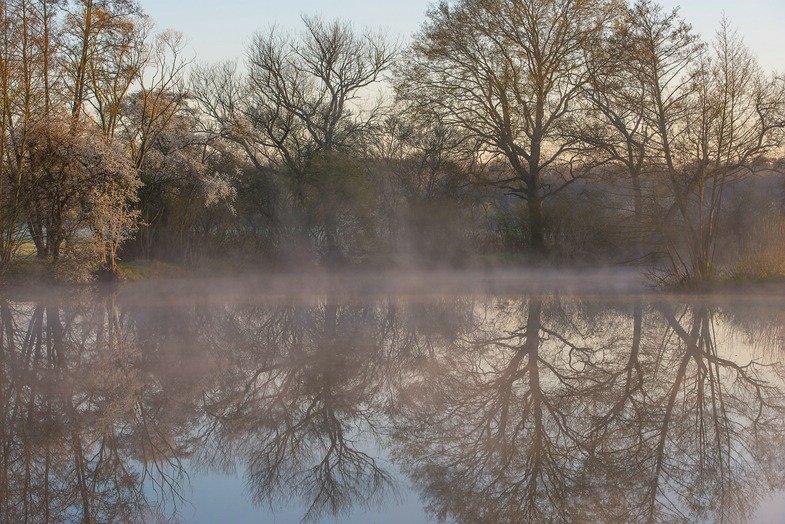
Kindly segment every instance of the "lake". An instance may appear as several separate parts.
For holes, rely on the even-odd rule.
[[[785,522],[785,287],[718,295],[671,295],[647,291],[630,273],[458,273],[348,275],[154,282],[79,289],[9,289],[0,293],[0,522],[434,522]]]

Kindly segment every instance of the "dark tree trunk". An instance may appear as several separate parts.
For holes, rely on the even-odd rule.
[[[47,252],[45,237],[43,228],[38,221],[31,219],[27,221],[29,232],[36,249],[36,254],[37,258],[42,259],[46,258],[48,253]]]
[[[542,199],[536,190],[530,193],[527,203],[528,211],[529,231],[531,248],[534,253],[539,254],[545,254],[546,250],[545,237],[545,226],[542,207]]]

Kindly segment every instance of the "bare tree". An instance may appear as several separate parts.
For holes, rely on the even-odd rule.
[[[349,24],[337,21],[329,23],[317,18],[304,17],[305,30],[297,40],[280,36],[279,29],[273,28],[267,33],[258,33],[248,51],[249,79],[251,106],[248,116],[256,129],[263,130],[266,139],[289,170],[300,176],[309,155],[319,151],[344,150],[356,143],[359,134],[373,124],[377,107],[367,107],[367,92],[363,91],[379,81],[392,62],[396,49],[381,35],[369,32],[356,34]]]
[[[636,16],[633,9],[628,9],[619,17],[606,38],[589,50],[588,81],[585,87],[585,94],[594,111],[588,116],[590,124],[585,129],[584,140],[595,148],[598,156],[608,163],[614,189],[627,190],[632,202],[632,227],[627,231],[629,240],[635,244],[635,256],[639,259],[645,256],[641,243],[649,229],[646,220],[645,199],[649,196],[646,189],[652,184],[647,178],[652,174],[647,172],[648,148],[652,139],[653,130],[642,110],[648,93],[645,81],[640,76],[630,57],[636,52],[629,39],[630,25],[635,23]],[[623,187],[627,179],[630,188]]]
[[[107,140],[113,141],[122,115],[124,103],[132,88],[140,81],[148,59],[147,41],[151,30],[151,22],[145,18],[125,15],[119,18],[103,30],[97,33],[91,44],[93,48],[89,54],[88,88],[90,95],[88,99]]]
[[[133,37],[127,38],[133,33],[128,31],[130,18],[142,14],[135,0],[78,0],[71,5],[66,16],[64,34],[65,39],[64,50],[65,70],[71,97],[70,108],[73,121],[77,122],[83,117],[84,104],[90,97],[92,75],[96,80],[120,81],[124,85],[123,73],[117,72],[120,76],[109,74],[110,78],[95,78],[101,71],[96,70],[95,65],[110,57],[122,61],[131,57],[129,64],[136,68],[132,50]],[[103,89],[97,91],[101,100]]]
[[[32,173],[27,147],[29,143],[27,138],[37,125],[52,116],[52,107],[59,102],[56,88],[60,86],[58,76],[55,72],[55,54],[57,35],[53,29],[54,21],[61,12],[59,1],[45,0],[10,0],[0,4],[0,23],[3,27],[0,57],[0,139],[0,197],[3,203],[0,211],[2,235],[0,235],[0,265],[6,266],[15,252],[21,233],[20,227],[28,211],[27,196],[31,188],[30,178]],[[33,234],[34,241],[41,236]]]
[[[133,163],[139,169],[144,161],[145,155],[154,145],[157,139],[171,124],[187,101],[187,92],[184,82],[185,71],[191,61],[184,56],[185,40],[181,33],[174,31],[164,31],[156,36],[145,62],[136,79],[140,90],[127,98],[123,113],[123,127]]]
[[[283,36],[277,27],[257,34],[247,52],[249,72],[247,80],[240,77],[231,63],[197,70],[192,83],[193,92],[205,111],[218,126],[214,131],[239,143],[257,166],[270,162],[283,175],[291,177],[300,194],[305,189],[308,161],[320,151],[344,151],[356,144],[362,132],[374,123],[379,108],[368,104],[368,90],[380,81],[393,60],[395,49],[383,36],[370,32],[357,34],[349,24],[337,21],[329,23],[317,18],[304,17],[305,30],[297,37]]]
[[[669,250],[672,262],[672,272],[683,282],[702,282],[712,277],[719,220],[727,181],[757,171],[769,153],[782,145],[782,105],[785,101],[783,86],[761,72],[754,59],[725,21],[710,52],[702,45],[676,11],[668,13],[650,0],[639,0],[630,11],[626,35],[632,50],[628,59],[635,75],[645,83],[645,97],[640,107],[645,122],[654,131],[648,146],[646,171],[660,175],[671,199],[663,203],[664,213],[663,224],[671,223],[676,214],[685,237],[670,241]]]
[[[527,202],[531,246],[538,251],[545,250],[545,226],[542,207],[543,200],[562,189],[576,179],[585,160],[585,148],[575,131],[580,120],[582,89],[587,81],[586,51],[597,43],[613,14],[614,3],[601,0],[582,2],[570,0],[481,1],[464,0],[454,5],[442,2],[429,13],[427,23],[411,48],[411,55],[403,65],[398,89],[399,97],[440,111],[445,122],[471,133],[481,144],[479,155],[504,157],[513,173],[489,181]],[[554,186],[548,175],[558,173],[560,182]]]
[[[340,256],[339,230],[346,217],[335,205],[335,194],[346,196],[346,189],[364,186],[363,178],[356,168],[346,170],[379,119],[382,104],[372,102],[373,89],[379,84],[395,56],[396,48],[382,35],[369,31],[358,33],[347,22],[326,22],[318,18],[304,17],[305,29],[295,37],[282,34],[278,27],[257,34],[247,52],[248,79],[239,78],[233,66],[226,65],[197,72],[192,83],[195,96],[210,116],[218,122],[217,133],[236,142],[260,172],[279,175],[291,191],[295,204],[304,210],[318,237],[325,244],[328,260],[334,260]],[[354,180],[342,180],[335,177],[345,174]]]

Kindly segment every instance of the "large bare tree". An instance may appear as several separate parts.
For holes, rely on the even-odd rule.
[[[478,155],[505,158],[511,174],[495,178],[492,182],[527,202],[531,247],[539,252],[545,249],[545,226],[542,201],[574,181],[584,162],[585,145],[576,131],[584,108],[582,87],[587,83],[586,51],[598,44],[615,10],[614,2],[602,0],[583,1],[567,0],[463,0],[455,3],[442,2],[430,11],[427,22],[412,46],[409,58],[404,61],[398,86],[399,96],[426,109],[438,111],[445,122],[472,134],[479,142]]]
[[[275,174],[285,180],[294,198],[295,205],[306,209],[311,221],[321,226],[317,234],[325,246],[329,260],[338,258],[341,209],[354,198],[350,193],[366,184],[351,160],[362,150],[371,130],[378,124],[382,104],[374,102],[374,96],[396,53],[396,46],[382,35],[371,31],[357,32],[347,23],[339,21],[328,22],[316,17],[303,17],[304,30],[295,36],[284,35],[279,28],[257,33],[247,51],[248,78],[242,78],[231,64],[200,70],[194,75],[193,90],[203,109],[217,125],[214,132],[239,144],[259,172]]]
[[[282,34],[279,27],[257,33],[247,51],[248,78],[241,78],[234,67],[228,64],[200,69],[193,76],[192,88],[203,109],[218,126],[215,131],[241,144],[253,163],[260,166],[269,162],[281,173],[294,179],[295,186],[302,190],[306,182],[308,163],[318,151],[346,151],[357,144],[358,137],[374,123],[378,108],[370,102],[369,89],[379,82],[393,60],[396,48],[382,36],[372,32],[358,33],[346,22],[326,22],[318,18],[304,17],[305,30],[294,37]]]

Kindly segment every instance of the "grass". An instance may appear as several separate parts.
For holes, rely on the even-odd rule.
[[[767,282],[777,282],[785,280],[785,218],[778,216],[768,218],[755,225],[749,235],[753,240],[729,272],[730,279],[736,281]]]
[[[184,269],[177,265],[154,260],[150,261],[146,260],[134,260],[136,261],[122,262],[119,263],[119,272],[122,280],[134,282],[166,277],[170,277],[182,275]]]
[[[14,285],[21,284],[47,282],[52,280],[53,276],[52,267],[49,261],[36,258],[37,251],[34,242],[26,239],[18,244],[11,262],[0,275],[0,282]],[[139,261],[121,262],[119,268],[120,279],[128,281],[140,281],[180,275],[183,273],[183,268],[173,264],[157,261],[137,260]]]
[[[764,256],[753,256],[745,259],[730,271],[730,280],[734,281],[763,282],[774,282],[785,281],[785,259],[779,257],[775,258]]]
[[[0,277],[0,282],[11,284],[21,284],[43,282],[51,280],[51,269],[49,265],[46,261],[31,257],[21,258],[17,257],[9,265]]]
[[[16,258],[27,258],[34,257],[37,253],[35,245],[30,239],[21,243],[18,247],[16,253]]]

